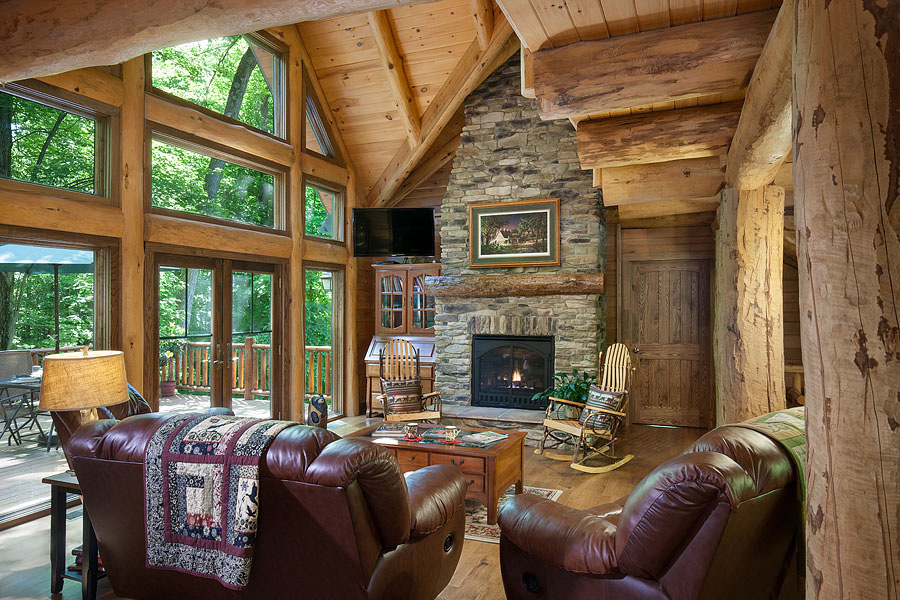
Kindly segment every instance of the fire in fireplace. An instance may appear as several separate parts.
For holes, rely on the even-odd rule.
[[[472,392],[472,404],[478,406],[542,410],[546,406],[545,402],[532,400],[533,395],[548,388],[552,381],[554,348],[553,337],[499,336],[478,335],[473,337],[472,357],[473,361]]]

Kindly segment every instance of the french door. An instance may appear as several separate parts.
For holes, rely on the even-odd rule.
[[[155,253],[154,285],[156,304],[154,334],[148,336],[150,362],[154,362],[159,376],[152,378],[153,388],[151,395],[163,412],[180,412],[215,406],[231,408],[237,415],[263,418],[282,415],[282,349],[280,325],[282,321],[281,274],[277,265]]]

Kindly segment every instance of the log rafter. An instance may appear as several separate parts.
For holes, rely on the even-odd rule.
[[[741,115],[728,155],[726,176],[729,186],[739,189],[757,189],[772,182],[779,168],[791,151],[791,82],[792,64],[791,53],[794,25],[795,0],[785,0],[779,12],[751,78]]]
[[[414,147],[402,145],[368,193],[367,202],[371,206],[385,206],[426,154],[465,99],[485,78],[519,49],[519,43],[503,13],[496,13],[493,36],[486,50],[480,50],[477,40],[473,41],[456,65],[422,116],[422,130],[419,143]]]
[[[375,11],[367,13],[368,21],[382,65],[387,77],[410,147],[414,147],[418,144],[421,133],[421,124],[402,59],[397,48],[387,11]]]
[[[482,51],[486,50],[491,39],[494,25],[493,12],[493,6],[491,0],[470,0],[470,6],[475,26],[477,40]]]

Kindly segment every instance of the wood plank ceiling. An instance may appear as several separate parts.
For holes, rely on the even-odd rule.
[[[409,142],[406,128],[376,44],[367,14],[362,13],[320,21],[299,23],[298,27],[310,54],[321,85],[365,190],[369,190],[385,170],[399,149]],[[422,116],[463,55],[476,38],[475,21],[469,7],[469,0],[443,0],[432,3],[391,9],[385,12],[413,101],[410,108],[415,117]],[[455,117],[447,128],[456,130],[440,137],[433,147],[439,148],[458,135],[462,125],[461,119]]]

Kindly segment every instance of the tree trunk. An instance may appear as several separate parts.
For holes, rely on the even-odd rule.
[[[0,272],[0,350],[11,349],[16,335],[18,318],[21,308],[24,292],[25,282],[28,276],[25,272],[18,277],[16,273],[10,272]]]
[[[257,63],[251,48],[247,48],[241,59],[235,72],[223,114],[230,118],[237,118],[239,114],[249,80],[253,70]],[[208,170],[205,180],[205,186],[207,197],[207,203],[211,204],[217,195],[223,176],[225,162],[217,158],[211,158],[209,163]]]
[[[813,599],[900,598],[900,51],[900,4],[892,0],[803,0],[798,3],[793,78],[795,212],[797,221],[800,280],[801,328],[806,395],[808,459],[807,532],[807,597]]]
[[[719,226],[716,234],[715,339],[716,425],[738,422],[785,408],[782,266],[783,262],[784,190],[776,185],[754,190],[725,189],[718,215]]]
[[[38,172],[45,158],[46,153],[65,117],[66,113],[61,111],[43,144],[38,157],[32,170],[31,181],[36,181]]]

